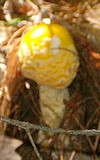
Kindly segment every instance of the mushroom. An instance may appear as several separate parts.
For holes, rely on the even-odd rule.
[[[66,108],[63,100],[65,99],[69,100],[70,96],[69,97],[68,87],[71,83],[75,77],[77,73],[79,65],[79,60],[77,52],[72,38],[69,32],[65,28],[58,24],[46,24],[42,23],[30,27],[28,30],[22,37],[18,54],[21,70],[22,74],[26,77],[33,80],[38,83],[39,89],[40,104],[42,119],[46,125],[52,128],[54,128],[59,127],[64,117],[65,110]],[[38,143],[42,142],[43,138],[44,140],[46,136],[43,131],[39,131],[39,134]],[[42,144],[46,144],[45,140]],[[48,133],[48,135],[52,135],[50,134]]]

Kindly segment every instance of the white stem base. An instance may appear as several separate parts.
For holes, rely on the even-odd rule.
[[[65,99],[69,100],[69,93],[67,88],[61,89],[56,89],[50,88],[46,86],[41,86],[39,87],[40,101],[40,105],[42,117],[43,122],[48,126],[52,128],[54,128],[59,127],[59,126],[61,123],[63,119],[65,111],[65,107],[64,100]],[[38,142],[42,142],[40,141],[44,138],[43,131],[40,131],[39,136]]]

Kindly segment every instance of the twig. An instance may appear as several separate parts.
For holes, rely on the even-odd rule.
[[[16,31],[14,33],[11,37],[8,42],[7,47],[13,42],[14,38],[18,37],[19,35],[20,37],[20,33],[21,35],[26,28],[28,26],[26,25],[22,27]]]
[[[90,146],[90,148],[91,148],[93,153],[95,153],[94,148],[94,147],[90,138],[88,135],[85,135]],[[85,130],[85,127],[81,125],[78,119],[74,116],[74,118],[76,122],[80,127],[82,130]]]
[[[95,152],[99,144],[100,140],[100,136],[97,136],[95,139],[94,148],[94,150]],[[100,129],[100,118],[98,124],[98,129]]]
[[[37,148],[31,135],[29,131],[27,130],[26,129],[27,134],[32,145],[36,154],[38,155],[36,156],[40,159],[38,160],[43,160],[40,154],[41,153],[39,153]]]
[[[32,124],[27,122],[23,122],[16,120],[12,119],[2,116],[0,116],[0,120],[7,123],[11,125],[15,125],[14,126],[22,128],[22,129],[30,131],[31,129],[38,130],[42,130],[46,132],[50,132],[62,134],[67,134],[69,135],[80,136],[78,135],[82,136],[86,135],[91,136],[95,136],[100,135],[100,130],[90,129],[92,130],[76,130],[78,131],[74,130],[67,130],[59,128],[51,128],[38,125]]]
[[[86,128],[88,128],[92,121],[93,121],[95,117],[99,117],[100,115],[100,107],[99,107],[97,108],[96,108],[95,112],[92,114],[86,125]]]
[[[30,5],[35,13],[33,14],[37,14],[39,11],[39,7],[34,3],[30,0],[26,0],[27,4]]]
[[[76,156],[76,151],[73,151],[71,154],[70,158],[68,159],[70,160],[74,160],[75,154]]]

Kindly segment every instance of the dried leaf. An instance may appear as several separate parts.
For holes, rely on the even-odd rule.
[[[20,154],[19,156],[18,153],[14,150],[16,149],[23,143],[19,140],[15,139],[11,139],[3,135],[0,135],[0,160],[21,160]]]

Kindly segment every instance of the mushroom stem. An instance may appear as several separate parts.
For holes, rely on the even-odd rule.
[[[40,101],[40,105],[42,117],[42,121],[48,126],[52,128],[54,128],[59,127],[59,126],[61,123],[63,119],[65,111],[65,107],[64,100],[65,99],[69,100],[69,94],[68,89],[67,87],[62,89],[58,89],[50,88],[46,86],[39,86]],[[41,132],[40,130],[39,134],[38,143],[41,143],[43,140],[43,146],[44,144],[43,138],[45,141],[46,137],[45,135],[42,130]],[[48,134],[46,135],[50,135],[52,134]]]

